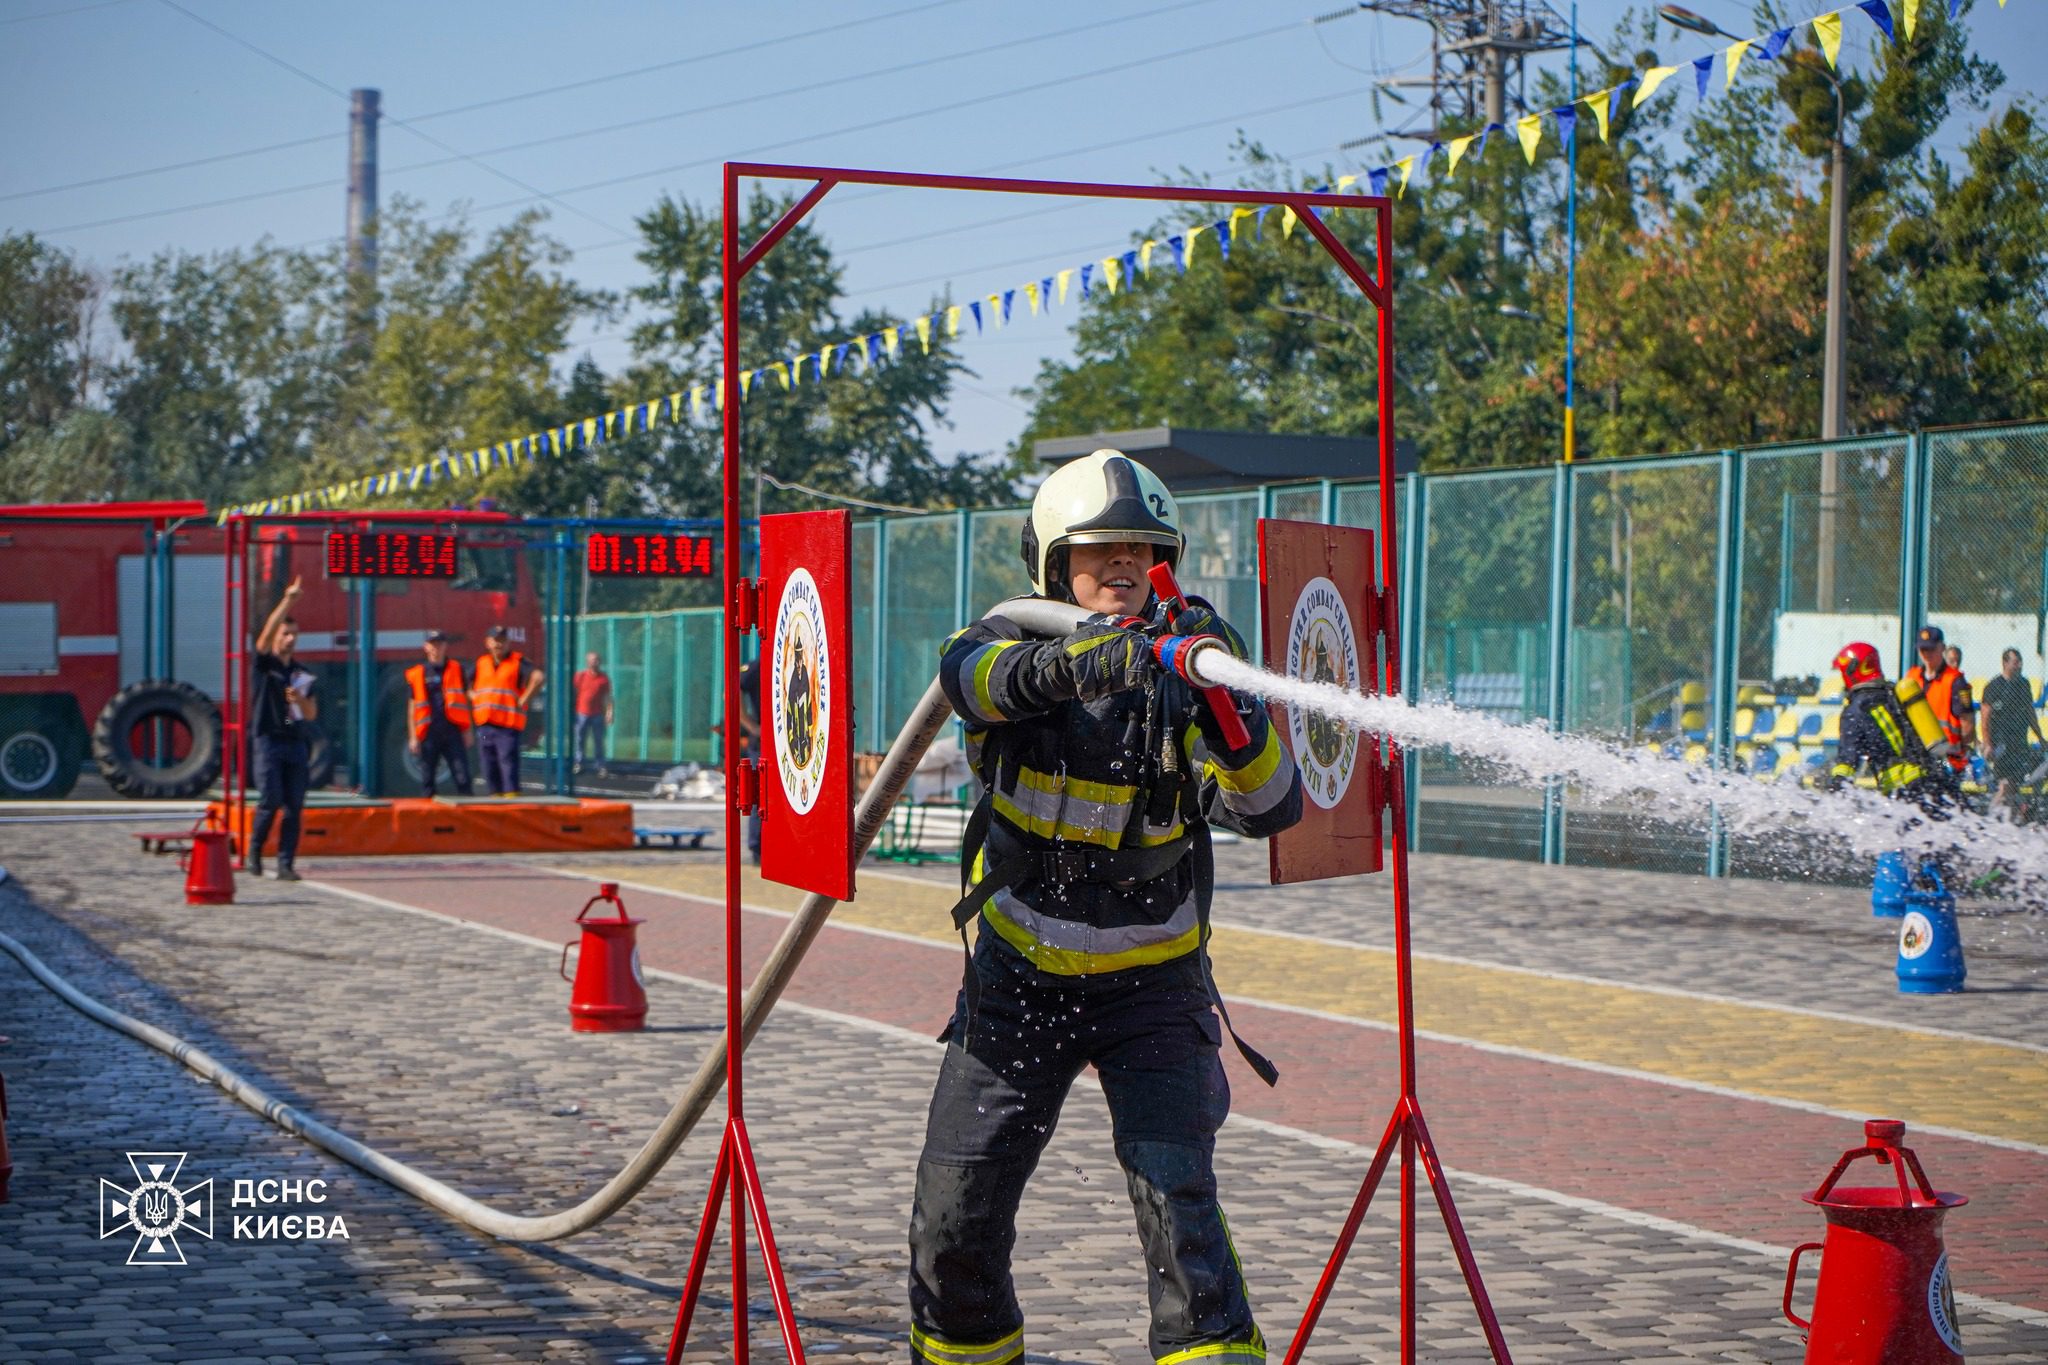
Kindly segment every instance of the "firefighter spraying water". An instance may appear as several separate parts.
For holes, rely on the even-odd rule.
[[[1250,1365],[1266,1356],[1217,1194],[1212,1151],[1230,1099],[1219,1051],[1224,1022],[1205,953],[1212,882],[1209,825],[1263,838],[1296,822],[1302,805],[1299,775],[1261,703],[1222,695],[1225,719],[1194,695],[1172,660],[1203,650],[1246,652],[1236,632],[1205,604],[1154,603],[1147,571],[1179,560],[1187,545],[1173,497],[1152,473],[1117,451],[1103,449],[1056,472],[1042,485],[1023,533],[1022,552],[1038,595],[1092,613],[1063,637],[1036,639],[999,611],[948,640],[939,675],[986,789],[962,852],[964,896],[953,913],[958,927],[980,916],[930,1113],[910,1224],[912,1358],[933,1365],[1000,1365],[1024,1355],[1023,1321],[1009,1265],[1021,1197],[1075,1077],[1091,1063],[1101,1076],[1149,1270],[1152,1353],[1157,1360]],[[1237,1047],[1270,1085],[1278,1073],[1242,1040]]]

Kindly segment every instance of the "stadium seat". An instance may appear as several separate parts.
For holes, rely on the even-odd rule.
[[[1789,706],[1776,711],[1772,734],[1773,738],[1779,742],[1796,744],[1800,734],[1801,716]]]
[[[1706,684],[1699,682],[1688,682],[1681,685],[1679,700],[1681,707],[1690,709],[1704,706],[1707,696]]]
[[[1822,720],[1820,735],[1823,745],[1839,744],[1842,713],[1840,709],[1829,711]]]
[[[1815,699],[1822,702],[1837,701],[1841,699],[1844,691],[1840,675],[1832,670],[1823,676]]]
[[[1694,742],[1687,745],[1683,754],[1683,759],[1687,764],[1702,765],[1706,763],[1708,758],[1708,749],[1704,743]]]
[[[1807,756],[1795,747],[1778,749],[1774,769],[1774,776],[1782,777],[1788,773],[1796,773],[1806,766]]]
[[[1733,718],[1732,738],[1739,742],[1750,739],[1758,730],[1757,713],[1748,706],[1740,706],[1736,711]]]
[[[1829,715],[1817,710],[1806,712],[1799,717],[1798,742],[1803,746],[1817,746],[1824,742],[1824,732]],[[1837,735],[1839,728],[1839,711],[1831,714],[1836,723]]]

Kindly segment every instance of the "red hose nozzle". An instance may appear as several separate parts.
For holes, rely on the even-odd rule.
[[[1193,663],[1201,651],[1190,643],[1181,652],[1185,655],[1178,664],[1168,665],[1197,687],[1216,720],[1226,745],[1233,750],[1245,747],[1250,743],[1250,736],[1237,712],[1235,703],[1226,688],[1198,683],[1184,669]],[[1151,567],[1149,576],[1156,592],[1177,611],[1186,609],[1186,600],[1178,585],[1170,565],[1161,563]],[[1216,638],[1175,636],[1167,639],[1187,641]],[[1165,654],[1160,653],[1161,664],[1167,664]]]

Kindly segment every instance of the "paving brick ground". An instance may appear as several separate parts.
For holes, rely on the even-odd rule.
[[[477,1236],[281,1134],[161,1056],[70,1012],[0,956],[0,1060],[12,1097],[16,1202],[0,1208],[0,1360],[658,1360],[712,1155],[713,1134],[697,1134],[647,1196],[595,1233],[548,1247],[505,1246]],[[89,992],[195,1041],[318,1116],[479,1196],[517,1207],[556,1208],[579,1197],[623,1162],[691,1069],[723,1011],[716,992],[658,978],[650,985],[659,1029],[624,1037],[569,1034],[552,950],[308,888],[248,883],[235,907],[185,908],[169,864],[136,859],[118,828],[0,826],[0,925]],[[902,1240],[908,1184],[938,1049],[915,1032],[792,1008],[777,1013],[750,1053],[749,1112],[812,1355],[823,1359],[900,1360]],[[1566,1207],[1509,1186],[1470,1182],[1459,1193],[1518,1360],[1795,1360],[1799,1338],[1775,1319],[1780,1264],[1711,1238]],[[1099,1097],[1078,1091],[1031,1192],[1019,1254],[1035,1361],[1142,1361],[1142,1278]],[[125,1150],[189,1150],[195,1175],[325,1177],[353,1235],[347,1244],[190,1240],[187,1268],[130,1268],[93,1218],[98,1179],[123,1175]],[[1268,1335],[1286,1339],[1363,1166],[1362,1154],[1331,1140],[1239,1122],[1223,1138],[1222,1180]],[[1386,1204],[1376,1210],[1311,1358],[1338,1361],[1391,1358],[1396,1291]],[[1425,1359],[1484,1359],[1442,1238],[1424,1222]],[[1978,1312],[1965,1320],[1973,1361],[2037,1360],[2048,1354],[2048,1325]],[[1547,914],[1526,898],[1553,889],[1518,868],[1489,891],[1515,914]],[[773,1333],[755,1302],[753,1340],[772,1359]],[[1950,1026],[1995,1033],[2018,1025],[1973,1015]],[[712,1297],[706,1323],[729,1321],[730,1304]],[[690,1359],[725,1360],[730,1350],[704,1343]],[[548,918],[566,922],[575,905],[545,905]],[[1475,931],[1460,953],[1496,942]]]

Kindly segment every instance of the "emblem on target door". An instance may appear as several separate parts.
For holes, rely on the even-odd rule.
[[[1293,607],[1287,637],[1286,674],[1291,677],[1332,684],[1346,690],[1356,690],[1361,671],[1347,605],[1335,584],[1325,577],[1314,577],[1304,586]],[[1304,790],[1320,808],[1334,809],[1349,788],[1357,758],[1358,731],[1300,706],[1289,706],[1287,712],[1292,748],[1302,773]]]
[[[799,814],[810,812],[822,788],[829,752],[827,738],[834,699],[831,694],[829,649],[819,588],[809,572],[799,566],[788,577],[777,608],[770,645],[770,703],[778,774],[791,807]]]

